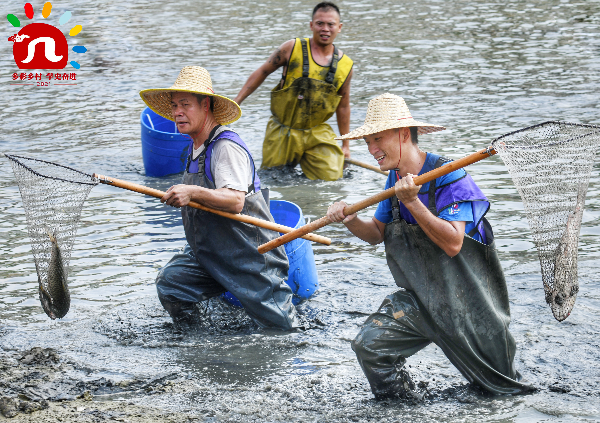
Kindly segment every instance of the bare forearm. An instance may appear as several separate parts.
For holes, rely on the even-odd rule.
[[[340,131],[340,135],[344,135],[350,132],[350,104],[344,104],[344,105],[340,103],[336,111],[336,117],[339,130]]]
[[[261,67],[252,73],[242,88],[234,100],[239,105],[259,87],[265,80],[270,73],[264,71]]]
[[[459,253],[464,239],[464,232],[465,222],[450,222],[433,215],[421,201],[417,199],[405,205],[427,236],[439,247],[451,257],[453,257]]]
[[[250,76],[234,100],[239,104],[240,104],[262,84],[268,76],[282,66],[286,66],[289,59],[290,52],[294,45],[295,40],[289,40],[283,44],[272,53],[267,61],[256,70]]]
[[[373,219],[369,220],[363,220],[358,217],[356,217],[344,224],[354,235],[370,244],[375,245],[381,243],[383,240],[383,235],[380,230],[378,226]]]
[[[347,206],[345,202],[341,201],[335,203],[328,207],[327,216],[330,222],[342,222],[354,235],[367,242],[373,245],[378,244],[383,241],[383,233],[385,225],[373,217],[369,222],[358,218],[356,213],[348,215],[344,214]]]
[[[191,196],[191,200],[211,208],[232,213],[240,213],[243,209],[245,197],[245,193],[227,188],[222,188],[214,190],[196,186],[193,190]]]
[[[353,71],[351,70],[350,74],[338,92],[341,98],[336,111],[336,116],[340,135],[344,135],[350,132],[350,87]],[[343,140],[342,149],[346,158],[350,158],[350,151],[349,140]]]
[[[341,106],[341,103],[336,112],[336,116],[339,130],[340,131],[340,135],[344,135],[350,132],[350,108],[349,104]],[[349,150],[349,140],[342,140],[343,150]]]

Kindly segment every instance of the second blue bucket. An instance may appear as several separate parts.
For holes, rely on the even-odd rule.
[[[289,263],[289,270],[287,284],[291,287],[293,294],[292,300],[295,305],[308,298],[313,295],[319,286],[316,267],[311,243],[307,240],[299,238],[284,245]],[[276,223],[293,228],[298,228],[306,224],[300,207],[291,202],[279,200],[270,200],[270,210]],[[229,303],[242,307],[241,303],[230,293],[228,292],[222,295]]]
[[[153,111],[147,106],[140,115],[141,127],[142,154],[145,171],[147,176],[158,177],[179,173],[184,171],[190,139],[187,135],[179,133],[173,121],[164,118]]]

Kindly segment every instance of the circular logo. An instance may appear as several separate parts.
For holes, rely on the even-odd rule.
[[[62,69],[66,67],[68,60],[68,44],[66,39],[62,32],[54,26],[43,23],[32,23],[22,28],[14,37],[13,52],[14,59],[17,65],[21,69]]]

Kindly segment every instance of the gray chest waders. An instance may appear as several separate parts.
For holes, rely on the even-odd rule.
[[[508,329],[510,318],[509,301],[505,279],[490,231],[488,237],[489,245],[482,244],[465,235],[460,253],[452,258],[430,240],[418,225],[411,225],[394,213],[394,220],[385,227],[384,238],[387,262],[396,283],[407,291],[399,291],[385,298],[378,312],[370,316],[352,345],[376,396],[390,394],[390,390],[398,389],[398,379],[406,358],[433,342],[441,348],[449,359],[468,380],[494,394],[513,394],[530,391],[531,387],[519,381],[520,377],[513,364],[516,348],[514,340]],[[430,195],[428,208],[436,217],[435,195]],[[393,210],[398,208],[398,200],[393,196]]]
[[[288,271],[288,261],[283,246],[265,255],[258,253],[257,247],[263,243],[275,238],[277,233],[245,223],[236,221],[194,208],[184,207],[182,211],[183,224],[188,245],[184,252],[190,259],[178,266],[176,257],[172,260],[178,276],[185,276],[185,268],[199,267],[204,279],[212,279],[213,283],[194,284],[193,279],[188,282],[185,295],[178,295],[171,290],[163,290],[173,296],[189,301],[191,295],[197,302],[225,291],[229,291],[238,298],[249,315],[260,326],[287,330],[296,326],[296,315],[292,300],[292,293],[285,281]],[[242,214],[273,221],[262,193],[258,191],[246,196]],[[190,159],[181,183],[215,189],[214,183],[206,176],[204,165],[197,166],[197,173],[188,173]],[[161,272],[164,280],[168,280],[168,264]],[[206,150],[196,159],[203,165]],[[160,297],[161,293],[160,284],[157,280]],[[187,282],[178,280],[179,285]],[[162,286],[172,285],[164,282]],[[190,270],[190,274],[199,274]]]

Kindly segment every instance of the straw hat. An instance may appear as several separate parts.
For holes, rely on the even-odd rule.
[[[204,68],[197,66],[186,66],[181,71],[173,86],[166,88],[148,89],[140,91],[140,95],[144,102],[155,112],[165,118],[170,120],[174,120],[172,115],[171,96],[171,92],[187,92],[211,96],[214,98],[214,109],[213,114],[217,123],[224,125],[231,123],[237,120],[241,117],[241,110],[238,104],[234,101],[226,97],[215,94],[212,88],[212,83],[209,72]]]
[[[385,93],[369,101],[365,122],[362,126],[352,131],[345,135],[336,138],[337,140],[352,139],[361,139],[366,135],[370,135],[390,129],[408,127],[418,127],[418,134],[422,135],[447,129],[444,127],[417,121],[413,119],[407,106],[403,98],[389,93]]]

